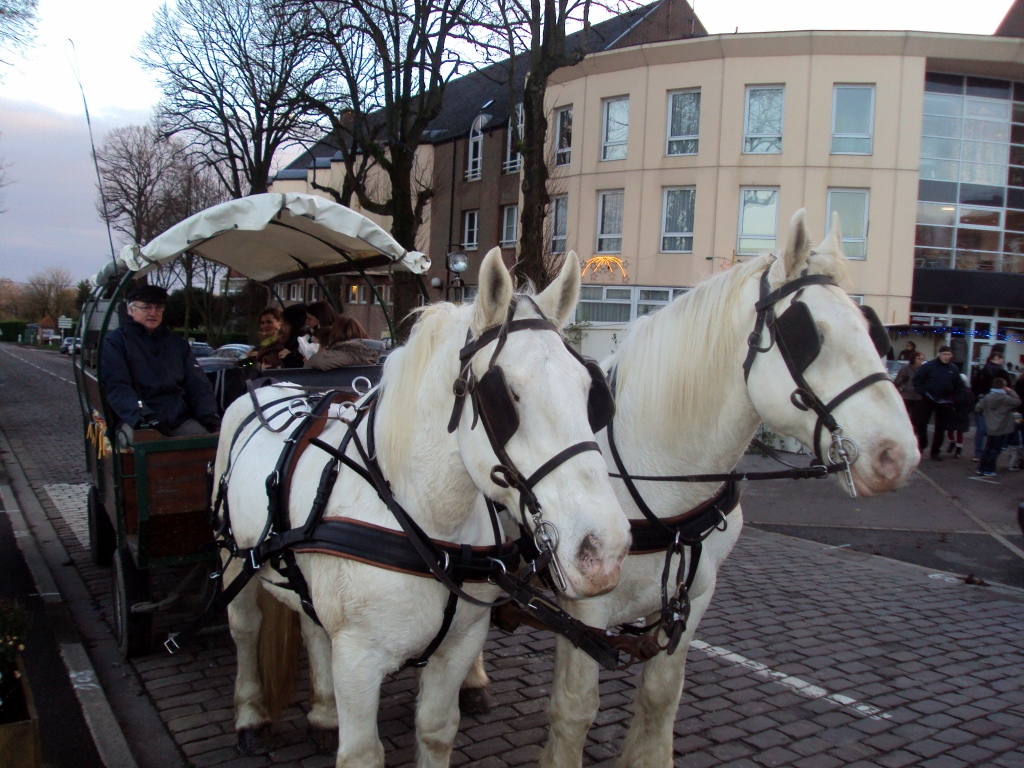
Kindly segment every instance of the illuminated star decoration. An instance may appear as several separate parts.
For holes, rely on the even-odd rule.
[[[614,275],[616,268],[620,274],[623,280],[628,280],[628,275],[625,268],[625,263],[621,258],[613,256],[594,256],[585,262],[583,269],[581,273],[581,278],[586,276],[589,269],[595,277],[601,269],[606,269],[610,275]]]

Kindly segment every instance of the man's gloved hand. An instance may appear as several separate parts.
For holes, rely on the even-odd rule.
[[[150,429],[157,430],[166,435],[166,429],[159,419],[154,415],[148,415],[150,416],[143,417],[135,428],[136,430],[143,429]]]
[[[211,432],[218,432],[221,424],[221,418],[216,415],[209,415],[202,418],[198,419],[203,426]]]

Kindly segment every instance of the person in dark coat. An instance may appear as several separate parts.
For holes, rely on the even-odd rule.
[[[921,352],[915,352],[909,363],[900,369],[893,382],[902,397],[917,438],[919,450],[923,453],[928,445],[927,422],[922,427],[921,420],[922,397],[913,386],[913,378],[925,361],[925,355]]]
[[[995,345],[988,356],[985,363],[975,374],[971,383],[971,389],[977,401],[989,393],[992,387],[992,383],[997,377],[1012,383],[1013,378],[1004,367],[1004,349],[1002,345]],[[974,443],[974,460],[979,461],[983,452],[987,430],[984,415],[980,412],[976,412],[976,427]]]
[[[281,313],[281,324],[277,341],[258,350],[256,356],[256,360],[262,370],[269,370],[281,368],[303,368],[304,358],[299,349],[298,338],[304,334],[307,311],[307,306],[303,303],[287,306]]]
[[[936,358],[923,364],[914,376],[913,385],[922,398],[919,429],[925,431],[933,413],[935,414],[935,425],[930,451],[931,459],[938,461],[942,460],[940,453],[947,422],[951,413],[956,395],[965,385],[960,376],[960,370],[952,361],[952,349],[948,346],[941,346]]]
[[[947,431],[946,436],[949,441],[947,453],[952,454],[954,458],[961,458],[963,451],[963,436],[970,428],[970,416],[974,411],[976,399],[969,386],[963,386],[955,395],[952,412],[947,423]],[[961,374],[961,378],[966,385],[967,381],[965,374]]]
[[[156,429],[168,436],[200,435],[219,430],[220,419],[212,386],[198,364],[187,341],[173,334],[163,323],[163,313],[168,297],[166,289],[142,283],[129,293],[126,322],[105,336],[100,356],[100,374],[106,400],[119,419],[118,438],[123,446],[132,445],[135,429]]]

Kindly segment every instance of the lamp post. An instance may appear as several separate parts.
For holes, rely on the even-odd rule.
[[[463,282],[461,276],[468,266],[468,255],[456,247],[450,246],[446,256],[446,278],[445,301],[451,300],[461,304],[463,292]],[[453,287],[455,291],[449,300],[449,290]]]

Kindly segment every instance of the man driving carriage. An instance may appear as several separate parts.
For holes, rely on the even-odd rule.
[[[126,322],[106,336],[101,351],[101,375],[107,401],[119,419],[118,438],[122,445],[132,445],[135,429],[155,429],[168,436],[188,436],[205,434],[219,430],[220,421],[212,385],[198,365],[187,341],[171,333],[163,322],[168,295],[166,290],[156,285],[140,284],[129,293]]]

